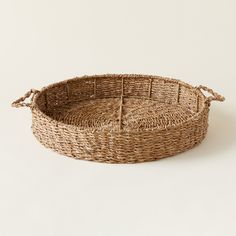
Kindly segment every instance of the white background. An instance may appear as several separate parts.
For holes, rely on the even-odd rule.
[[[0,236],[51,236],[74,235],[93,236],[169,235],[182,236],[236,236],[236,110],[236,0],[152,0],[139,1],[129,0],[110,1],[74,0],[0,0],[0,76],[1,86],[0,97],[1,101],[0,112]],[[206,85],[227,97],[224,103],[214,102],[211,107],[208,136],[201,145],[185,153],[155,162],[130,165],[113,165],[74,160],[66,158],[46,149],[37,142],[30,129],[31,123],[30,109],[12,109],[9,104],[32,88],[38,89],[51,83],[86,74],[100,74],[102,73],[133,73],[152,74],[173,77],[187,82],[193,85]]]

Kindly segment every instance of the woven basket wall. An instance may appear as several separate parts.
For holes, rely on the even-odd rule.
[[[171,156],[189,149],[200,143],[204,138],[207,132],[209,107],[212,100],[224,101],[223,97],[206,87],[202,86],[194,87],[181,81],[158,76],[138,75],[124,75],[109,74],[105,75],[83,76],[53,84],[44,88],[40,91],[32,89],[23,97],[11,104],[16,107],[27,106],[31,108],[32,114],[32,129],[35,136],[44,146],[52,149],[61,154],[71,157],[80,159],[111,163],[132,163],[156,160],[165,157]],[[212,95],[207,97],[203,94],[202,89],[208,92]],[[31,95],[31,102],[27,103],[23,101]]]

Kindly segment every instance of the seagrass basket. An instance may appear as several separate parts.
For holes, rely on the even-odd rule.
[[[205,86],[194,87],[178,80],[156,76],[129,74],[108,74],[78,77],[50,85],[39,90],[32,89],[21,98],[11,104],[15,107],[30,107],[32,114],[32,129],[35,136],[45,147],[50,148],[59,153],[73,158],[110,163],[130,163],[151,161],[177,154],[192,148],[203,140],[207,132],[209,108],[212,100],[223,101],[225,98]],[[207,97],[202,91],[206,91],[212,95]],[[32,97],[27,104],[24,99]]]

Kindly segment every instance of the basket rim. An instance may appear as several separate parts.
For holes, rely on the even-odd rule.
[[[68,79],[53,83],[43,87],[35,96],[32,102],[31,109],[35,111],[52,123],[58,126],[59,125],[73,129],[75,129],[81,132],[88,132],[95,133],[93,132],[102,133],[106,132],[109,133],[124,133],[135,134],[143,132],[151,132],[175,129],[188,123],[200,117],[208,105],[204,102],[204,104],[199,111],[195,113],[188,119],[184,121],[177,124],[173,124],[167,127],[153,127],[153,129],[143,130],[107,130],[103,130],[98,128],[90,127],[82,128],[74,124],[68,124],[61,121],[57,121],[50,116],[43,112],[39,107],[37,103],[38,97],[45,91],[59,85],[78,80],[88,79],[95,78],[99,79],[108,78],[127,78],[125,79],[132,78],[138,79],[149,78],[158,79],[173,83],[177,83],[191,89],[196,94],[201,96],[205,101],[206,97],[202,92],[202,91],[191,85],[178,79],[167,77],[155,75],[141,74],[112,74],[108,73],[106,74],[102,74],[86,75],[73,77]]]

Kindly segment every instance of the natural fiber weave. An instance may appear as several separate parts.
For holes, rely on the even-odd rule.
[[[110,74],[106,75],[84,76],[57,83],[44,88],[40,91],[32,89],[23,97],[11,104],[16,107],[29,106],[32,112],[32,129],[35,136],[43,145],[69,157],[111,163],[130,163],[151,161],[170,156],[188,150],[203,140],[206,134],[208,125],[208,117],[210,102],[214,100],[223,101],[223,97],[204,86],[194,87],[178,80],[158,76],[138,75],[123,75]],[[24,99],[33,95],[30,103],[25,103]],[[206,97],[201,90],[209,92],[212,96]]]

